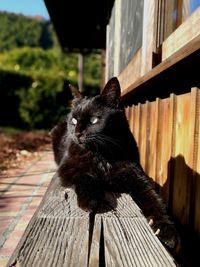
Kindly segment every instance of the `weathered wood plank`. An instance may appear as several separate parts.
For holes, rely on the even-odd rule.
[[[144,1],[144,5],[143,24],[143,31],[142,29],[143,37],[141,57],[141,76],[142,76],[147,73],[152,69],[153,63],[153,53],[155,50],[155,38],[156,38],[155,34],[156,18],[156,13],[155,15],[156,9],[156,1]]]
[[[146,222],[144,219],[128,218],[113,218],[112,220],[104,219],[103,223],[104,229],[105,251],[106,266],[174,266],[173,259],[167,256],[167,254],[162,255],[164,251],[162,249],[159,245],[155,240],[155,239],[150,241],[153,243],[149,243],[151,237],[153,236],[151,232],[148,237],[148,231],[146,227]]]
[[[93,223],[94,224],[93,227],[94,227],[92,233],[91,231],[92,236],[90,242],[91,242],[90,246],[89,255],[89,267],[102,266],[106,266],[104,265],[100,265],[100,257],[103,257],[100,255],[101,237],[101,229],[102,231],[101,224],[101,217],[99,217],[97,218],[96,216],[92,218],[93,220],[92,224]],[[104,262],[104,259],[103,260]]]
[[[190,202],[192,186],[193,150],[194,123],[194,118],[192,115],[192,111],[194,103],[191,102],[191,95],[189,92],[188,94],[177,96],[176,113],[176,117],[175,140],[175,152],[173,160],[174,169],[173,190],[171,193],[173,194],[173,209],[176,214],[180,220],[184,224],[189,224],[190,216]]]
[[[154,102],[149,103],[148,121],[149,121],[149,132],[147,137],[148,139],[148,153],[147,157],[148,163],[148,167],[146,171],[149,175],[151,177],[156,180],[156,170],[157,162],[158,154],[157,156],[158,151],[158,147],[157,145],[158,141],[158,137],[159,117],[159,99],[158,99]]]
[[[195,169],[194,170],[195,181],[194,186],[195,190],[194,195],[194,226],[195,230],[198,234],[200,237],[200,210],[199,206],[200,200],[200,90],[197,88],[193,88],[193,90],[196,95],[196,102],[195,127],[195,147],[194,149],[196,154],[194,160]]]
[[[188,225],[199,235],[200,231],[199,210],[200,188],[199,176],[200,170],[199,164],[200,160],[200,108],[200,89],[196,88],[192,88],[191,92],[181,95],[177,95],[171,94],[170,98],[162,99],[158,99],[155,101],[137,105],[132,107],[133,113],[131,116],[129,111],[129,122],[133,125],[132,118],[134,118],[134,126],[130,125],[139,147],[141,158],[141,162],[147,173],[156,182],[157,188],[164,199],[170,210],[179,221],[184,225]]]
[[[199,37],[200,35],[199,22],[200,24],[200,8],[198,8],[192,15],[188,17],[186,21],[181,24],[163,43],[162,56],[162,60],[164,60],[169,57],[185,45],[191,41],[196,37]]]
[[[106,213],[102,214],[96,214],[98,220],[100,216],[102,221],[101,227],[103,227],[104,244],[105,256],[105,266],[167,266],[175,266],[173,258],[171,257],[157,238],[150,227],[147,223],[145,219],[137,205],[132,200],[130,196],[123,193],[117,200],[118,205],[115,211],[110,211]]]
[[[129,63],[125,68],[119,75],[118,77],[122,90],[125,88],[129,87],[132,84],[137,81],[137,79],[141,77],[141,49],[139,49],[135,54],[134,56]]]
[[[194,38],[188,43],[184,46],[179,49],[175,53],[164,60],[150,71],[145,74],[141,77],[139,78],[128,86],[126,87],[122,85],[122,98],[125,102],[130,96],[134,97],[134,92],[138,92],[138,88],[142,87],[146,82],[155,80],[160,75],[163,73],[172,66],[179,62],[183,60],[188,56],[199,49],[200,47],[200,35],[198,35],[198,36]],[[151,95],[151,93],[148,94]]]
[[[141,165],[142,165],[145,171],[147,171],[146,170],[147,164],[146,166],[147,160],[147,155],[146,151],[148,139],[147,141],[147,126],[149,118],[148,119],[149,115],[148,112],[148,108],[147,104],[142,104],[141,107],[141,113],[140,130],[140,137],[139,141],[140,157]]]
[[[135,120],[134,124],[135,122],[134,127],[134,136],[139,147],[140,139],[140,134],[141,118],[141,104],[139,103],[136,107],[135,105],[134,114]]]
[[[128,194],[115,194],[107,193],[106,195],[110,205],[107,212],[95,214],[82,211],[77,205],[75,192],[71,189],[63,189],[60,185],[56,176],[54,178],[40,206],[28,226],[24,234],[15,251],[9,261],[7,266],[21,266],[25,267],[34,266],[40,267],[65,266],[87,266],[91,267],[98,266],[144,266],[153,267],[160,266],[164,267],[175,266],[173,259],[165,249],[153,232],[147,223],[139,208]]]
[[[52,181],[48,190],[42,202],[34,216],[30,222],[23,236],[9,261],[7,266],[61,266],[87,266],[88,254],[88,244],[89,234],[88,219],[89,215],[77,207],[76,200],[76,196],[73,190],[67,190],[61,189],[57,177],[55,176]],[[66,190],[68,197],[66,201]]]
[[[169,185],[170,184],[169,169],[170,160],[173,155],[173,146],[175,146],[173,142],[174,122],[173,124],[174,118],[175,95],[171,95],[170,98],[165,99],[161,100],[160,107],[160,113],[158,125],[160,134],[159,133],[159,138],[157,154],[157,162],[156,181],[159,183],[160,187],[160,192],[166,203],[168,203],[169,199],[170,190]]]

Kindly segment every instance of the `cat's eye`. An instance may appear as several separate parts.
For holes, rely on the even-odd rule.
[[[95,117],[91,117],[90,120],[91,124],[96,124],[99,120],[99,118]]]
[[[77,119],[73,118],[72,119],[72,124],[75,125],[77,124]]]

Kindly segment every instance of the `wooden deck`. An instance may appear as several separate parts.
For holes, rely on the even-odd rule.
[[[104,213],[94,214],[85,212],[77,207],[76,196],[73,190],[60,188],[59,180],[55,175],[38,209],[32,218],[21,239],[18,245],[6,266],[22,266],[27,267],[31,266],[44,267],[53,267],[72,266],[76,267],[93,266],[107,266],[111,267],[124,266],[131,267],[135,266],[154,267],[166,267],[177,266],[174,260],[154,234],[138,207],[129,196],[125,194],[119,195],[108,195],[111,205],[117,202],[117,208]]]

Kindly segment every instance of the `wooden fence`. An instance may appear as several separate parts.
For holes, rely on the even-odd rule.
[[[143,104],[134,105],[126,108],[126,112],[130,127],[138,144],[141,159],[141,163],[146,172],[155,182],[157,188],[167,204],[169,208],[182,224],[188,226],[200,236],[200,90],[197,88],[192,88],[191,92],[186,94],[178,95],[171,94],[169,98],[163,99],[157,99],[153,102],[147,102]]]

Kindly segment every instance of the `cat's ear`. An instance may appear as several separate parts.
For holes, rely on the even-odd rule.
[[[71,102],[71,106],[74,107],[75,107],[78,102],[82,99],[82,95],[80,91],[79,92],[78,88],[75,87],[70,84],[69,85],[69,86],[71,93],[73,97],[72,101]]]
[[[106,103],[112,106],[118,106],[120,102],[121,91],[119,82],[117,78],[115,76],[108,81],[103,90],[101,93],[101,97],[106,101]]]
[[[78,88],[75,87],[70,84],[69,83],[69,87],[71,91],[73,98],[78,98],[78,99],[82,98],[82,95],[78,89]]]

